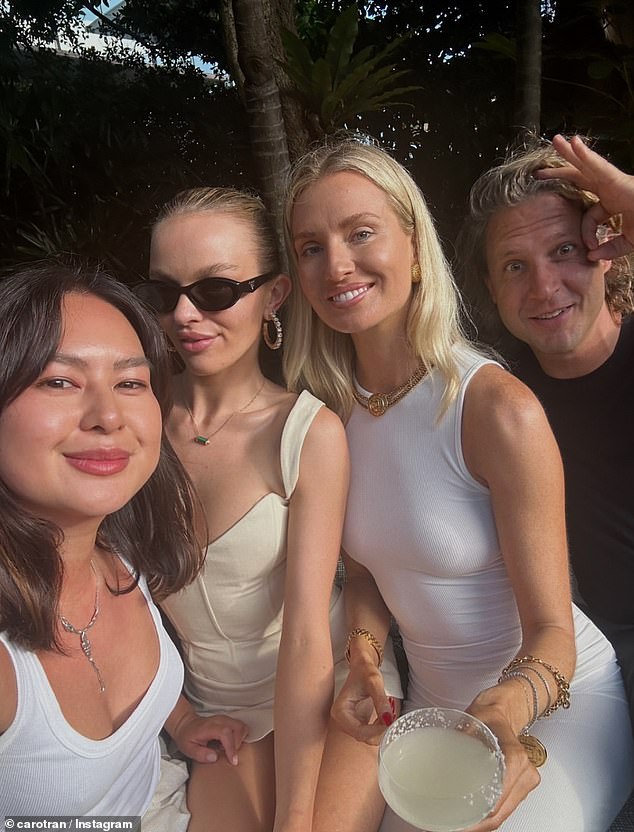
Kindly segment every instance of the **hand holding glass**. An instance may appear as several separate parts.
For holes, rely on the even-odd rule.
[[[475,825],[490,813],[502,794],[504,771],[503,757],[494,734],[475,717],[458,710],[439,708],[428,708],[413,711],[398,718],[383,736],[379,752],[379,786],[386,801],[396,814],[413,826],[426,832],[456,832]]]

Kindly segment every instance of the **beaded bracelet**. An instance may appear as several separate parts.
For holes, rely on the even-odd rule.
[[[570,707],[570,697],[569,682],[559,670],[541,659],[530,655],[526,655],[512,660],[503,670],[500,678],[504,677],[505,673],[528,663],[535,663],[543,666],[553,677],[557,686],[557,697],[554,703],[550,705],[550,696],[548,705],[541,715],[543,717],[547,717],[560,707],[567,709]]]
[[[378,660],[378,667],[380,667],[383,661],[383,648],[374,635],[368,630],[364,628],[356,628],[348,633],[344,656],[349,665],[350,663],[350,649],[351,641],[355,638],[360,637],[369,642],[376,652]]]

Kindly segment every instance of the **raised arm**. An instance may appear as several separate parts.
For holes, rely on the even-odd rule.
[[[558,448],[543,411],[533,394],[520,382],[498,367],[485,365],[476,375],[467,389],[463,426],[463,444],[466,463],[473,476],[489,488],[499,541],[517,604],[522,630],[522,642],[517,656],[535,656],[558,670],[569,680],[574,670],[576,657],[569,580],[565,526],[563,472]],[[505,754],[506,771],[504,792],[494,814],[474,828],[481,832],[496,829],[539,782],[537,770],[531,765],[517,737],[531,719],[526,681],[516,676],[479,693],[468,709],[492,728]],[[545,688],[536,678],[537,710],[540,715],[550,703]],[[557,693],[556,679],[538,663],[536,668],[545,677],[554,703]]]
[[[276,785],[276,815],[274,832],[311,832],[314,800],[333,692],[333,663],[329,619],[329,606],[340,545],[349,478],[349,464],[346,437],[340,419],[323,407],[308,431],[301,454],[299,480],[291,498],[289,515],[284,620],[277,670],[274,713]]]
[[[350,673],[333,706],[332,715],[342,730],[359,740],[372,745],[378,745],[386,726],[390,724],[395,712],[385,692],[383,677],[379,669],[381,652],[388,636],[390,621],[390,614],[369,571],[344,553],[344,561],[346,569],[346,581],[344,592],[346,615],[349,633],[362,632],[349,640],[348,654],[350,667]],[[378,648],[373,645],[372,637],[377,640]]]
[[[575,136],[569,141],[560,134],[553,138],[553,147],[567,163],[566,167],[541,169],[534,174],[540,179],[557,178],[565,179],[598,196],[600,202],[586,210],[582,226],[583,239],[589,251],[588,258],[592,260],[616,258],[634,250],[634,176],[624,173],[586,145],[580,138]],[[601,243],[597,239],[596,233],[599,225],[617,215],[621,215],[621,233]]]

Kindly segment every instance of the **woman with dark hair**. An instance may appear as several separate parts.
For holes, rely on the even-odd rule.
[[[159,732],[165,722],[183,749],[200,760],[208,757],[207,741],[233,729],[231,723],[197,719],[181,696],[182,666],[176,650],[165,633],[150,593],[158,600],[190,583],[202,564],[202,554],[191,524],[194,501],[189,481],[162,432],[162,417],[168,410],[169,362],[159,327],[129,290],[102,273],[74,271],[55,264],[22,270],[0,281],[0,564],[0,815],[142,815],[149,806],[159,779]]]

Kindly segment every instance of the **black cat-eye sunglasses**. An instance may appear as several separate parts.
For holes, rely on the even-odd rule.
[[[185,294],[194,305],[204,311],[222,311],[236,304],[243,294],[255,292],[258,288],[276,276],[277,272],[268,272],[244,281],[237,281],[222,277],[208,277],[186,286],[154,280],[147,280],[135,285],[133,289],[137,297],[161,315],[174,311],[181,295]]]

